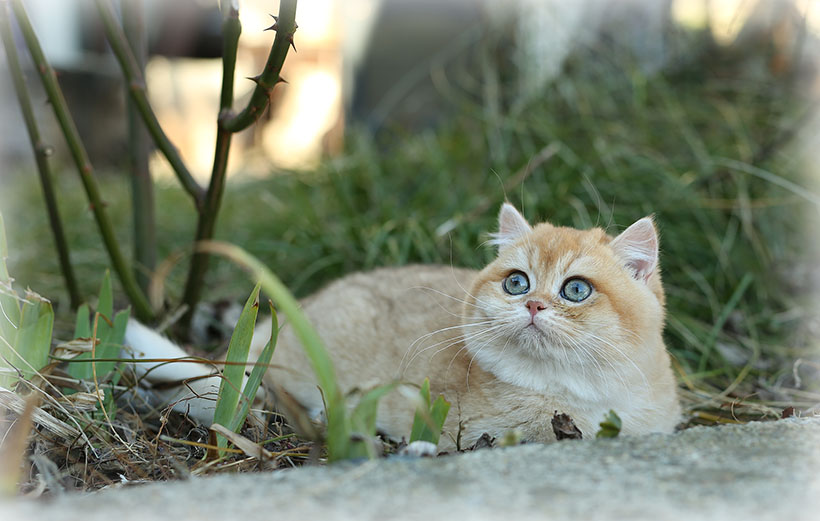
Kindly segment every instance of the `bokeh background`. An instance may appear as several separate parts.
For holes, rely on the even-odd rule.
[[[483,245],[501,201],[509,199],[531,219],[578,227],[603,226],[614,234],[645,214],[655,214],[662,234],[662,259],[669,302],[667,337],[691,410],[732,406],[730,417],[745,407],[765,415],[793,403],[807,411],[818,404],[818,260],[820,118],[820,2],[813,0],[485,0],[301,0],[297,12],[296,50],[289,54],[270,109],[254,127],[235,137],[229,165],[229,182],[216,237],[238,243],[265,261],[301,297],[348,271],[425,261],[481,268],[494,253]],[[119,70],[107,47],[95,9],[87,0],[26,0],[27,8],[95,165],[122,244],[130,248],[125,92]],[[150,55],[146,71],[149,95],[161,124],[199,181],[206,183],[213,157],[221,74],[220,13],[214,0],[145,0]],[[29,286],[55,302],[68,332],[71,320],[36,178],[32,154],[7,73],[0,80],[0,204],[9,229],[10,267],[20,286]],[[84,294],[94,295],[107,261],[77,177],[28,57],[22,53],[40,122],[53,149],[58,197]],[[195,222],[193,209],[159,153],[151,158],[157,201],[158,246],[161,259],[190,250]],[[269,14],[278,12],[278,1],[241,0],[239,13],[243,28],[236,77],[236,108],[246,100],[270,49]],[[235,266],[216,260],[208,276],[206,300],[241,300],[252,287]],[[167,274],[165,302],[171,314],[185,283],[186,254]]]

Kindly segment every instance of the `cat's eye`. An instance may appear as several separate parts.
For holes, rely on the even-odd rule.
[[[561,297],[572,302],[580,302],[588,298],[592,291],[592,287],[590,283],[583,279],[579,278],[571,278],[565,282],[560,292]]]
[[[527,293],[529,290],[530,286],[528,278],[522,271],[514,271],[503,280],[502,284],[505,291],[511,295],[519,295]]]

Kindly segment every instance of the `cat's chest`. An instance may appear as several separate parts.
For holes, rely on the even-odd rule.
[[[459,427],[465,440],[477,439],[486,432],[495,438],[517,429],[523,440],[534,442],[551,442],[556,440],[552,425],[552,419],[557,414],[567,414],[586,438],[593,438],[599,429],[599,424],[609,410],[615,410],[624,421],[625,432],[629,432],[637,404],[634,397],[617,396],[599,396],[593,399],[587,396],[579,396],[570,389],[557,386],[550,391],[535,391],[494,379],[491,375],[485,375],[482,387],[473,386],[454,396],[456,403],[451,410],[456,410],[455,422]]]

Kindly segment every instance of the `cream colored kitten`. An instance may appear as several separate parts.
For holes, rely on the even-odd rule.
[[[443,266],[409,266],[349,275],[303,301],[304,312],[317,329],[333,359],[339,383],[344,391],[364,390],[395,380],[417,384],[430,377],[432,397],[442,394],[452,405],[438,446],[441,451],[470,446],[485,432],[496,438],[515,428],[521,432],[524,440],[546,442],[556,440],[550,422],[556,410],[571,416],[586,438],[594,435],[606,412],[612,409],[622,418],[624,434],[672,431],[680,416],[676,385],[663,339],[664,299],[658,266],[658,240],[651,218],[642,218],[613,240],[600,229],[582,231],[543,223],[532,228],[511,204],[502,205],[498,230],[492,241],[499,249],[497,258],[480,272]],[[324,406],[313,373],[291,328],[284,324],[272,362],[278,367],[267,370],[265,381],[268,387],[289,395],[309,410],[319,413]],[[411,393],[393,392],[382,400],[376,421],[379,430],[396,439],[409,436],[415,405]],[[133,323],[126,338],[135,347],[150,343],[151,332]],[[252,357],[259,352],[270,335],[270,322],[259,326],[252,347]],[[209,413],[204,407],[199,417],[207,419]]]

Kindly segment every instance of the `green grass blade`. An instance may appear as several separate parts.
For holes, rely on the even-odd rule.
[[[84,303],[78,307],[76,314],[74,338],[91,338],[90,319],[90,313],[89,306]]]
[[[431,406],[430,399],[430,386],[429,379],[425,378],[419,393],[420,401],[415,414],[409,441],[427,441],[437,445],[445,421],[451,405],[442,395],[438,396]]]
[[[115,315],[112,324],[109,326],[103,317],[101,316],[98,322],[98,344],[95,349],[96,358],[117,358],[121,350],[130,313],[130,308],[119,312]],[[114,371],[116,362],[110,361],[104,362],[96,362],[98,379]],[[105,327],[102,326],[105,321],[106,323]]]
[[[261,285],[257,284],[246,302],[231,338],[226,356],[226,363],[220,384],[214,417],[214,423],[228,427],[231,423],[237,409],[243,379],[259,305],[258,299]],[[224,437],[217,435],[219,448],[227,447],[227,441]]]
[[[96,337],[100,341],[101,345],[98,349],[110,338],[113,322],[114,315],[113,310],[113,294],[110,274],[109,270],[106,270],[102,282],[96,310],[101,316],[97,323]],[[102,373],[98,366],[98,376]],[[96,356],[101,357],[99,350]]]
[[[102,355],[98,354],[99,357],[110,358],[117,358],[122,348],[124,341],[125,332],[130,315],[130,307],[117,313],[114,318],[114,326],[111,334],[105,346]],[[118,369],[120,363],[112,362],[112,364],[116,364],[114,373],[110,382],[114,385],[118,384],[122,374]]]
[[[416,410],[409,440],[411,442],[420,440],[422,435],[425,431],[425,429],[430,430],[425,417],[430,407],[430,385],[429,378],[425,378],[419,392],[420,402],[418,405]]]
[[[96,335],[97,343],[94,352],[96,358],[116,358],[119,354],[124,338],[125,331],[131,308],[118,312],[115,316],[113,310],[113,293],[110,272],[106,270],[102,281],[98,298],[97,309],[98,314]],[[89,382],[93,381],[94,368],[91,363],[86,361],[92,358],[91,353],[83,353],[73,358],[66,369],[72,377]],[[82,304],[77,310],[75,322],[75,338],[91,338],[94,332],[91,322],[91,314],[89,308],[86,304]],[[110,361],[95,362],[98,382],[103,381],[110,374],[113,381],[119,381],[120,374],[115,371],[116,362]],[[110,402],[110,392],[106,391],[107,410]],[[70,394],[75,391],[66,388],[65,393]]]
[[[20,308],[18,302],[18,298],[9,281],[0,281],[0,387],[9,388],[17,380],[16,373],[11,367],[16,359],[12,349],[14,345],[20,320]]]
[[[54,316],[51,303],[34,293],[29,292],[26,296],[21,313],[21,318],[14,346],[17,353],[24,361],[18,360],[18,367],[26,379],[30,379],[35,372],[43,368],[48,362],[51,346],[51,340]]]
[[[376,420],[379,401],[387,394],[397,387],[399,383],[395,382],[375,388],[364,395],[350,414],[350,424],[353,433],[359,435],[362,439],[351,443],[348,458],[374,458],[378,456],[375,452],[373,443],[369,442],[376,436]]]
[[[93,369],[92,364],[83,361],[92,358],[91,353],[82,353],[73,359],[67,368],[67,372],[73,377],[80,380],[93,381]],[[90,309],[84,304],[78,308],[75,323],[75,338],[91,338],[94,332],[92,327]],[[107,317],[111,317],[113,305],[113,296],[110,281],[110,274],[106,269],[98,298],[97,312],[104,315],[103,311],[108,311]],[[101,333],[105,333],[107,325],[105,319],[99,318],[97,325],[97,341],[100,341]],[[75,390],[65,389],[66,394],[72,394]],[[98,377],[103,373],[98,364]]]
[[[5,228],[2,215],[0,212],[0,387],[9,388],[16,380],[15,372],[11,365],[15,357],[12,350],[17,333],[17,327],[20,322],[20,308],[17,295],[12,286],[6,263],[8,254]]]
[[[711,355],[720,333],[729,317],[739,303],[742,297],[755,277],[750,273],[746,273],[737,286],[723,308],[718,318],[715,322],[704,345],[704,350],[698,368],[698,372],[704,371],[708,364],[708,360]]]
[[[4,220],[1,212],[0,215],[0,282],[7,281],[10,279],[7,267],[6,260],[8,256],[8,252]]]
[[[250,272],[254,278],[261,281],[262,286],[271,297],[278,308],[287,318],[302,346],[312,366],[325,401],[327,419],[326,438],[329,462],[348,458],[351,428],[343,397],[338,386],[333,365],[320,337],[302,312],[298,303],[287,288],[264,264],[241,248],[232,244],[210,241],[199,243],[201,250],[222,255],[241,265]]]
[[[229,429],[235,432],[239,431],[249,412],[255,398],[258,389],[261,384],[265,371],[267,370],[274,352],[277,340],[279,328],[277,316],[272,303],[270,303],[271,317],[272,321],[271,332],[271,338],[260,354],[242,391],[241,404],[239,409],[236,413],[228,426]]]
[[[444,399],[443,395],[439,395],[432,405],[430,412],[435,429],[432,431],[430,439],[428,441],[437,445],[445,422],[451,406],[449,402]]]

